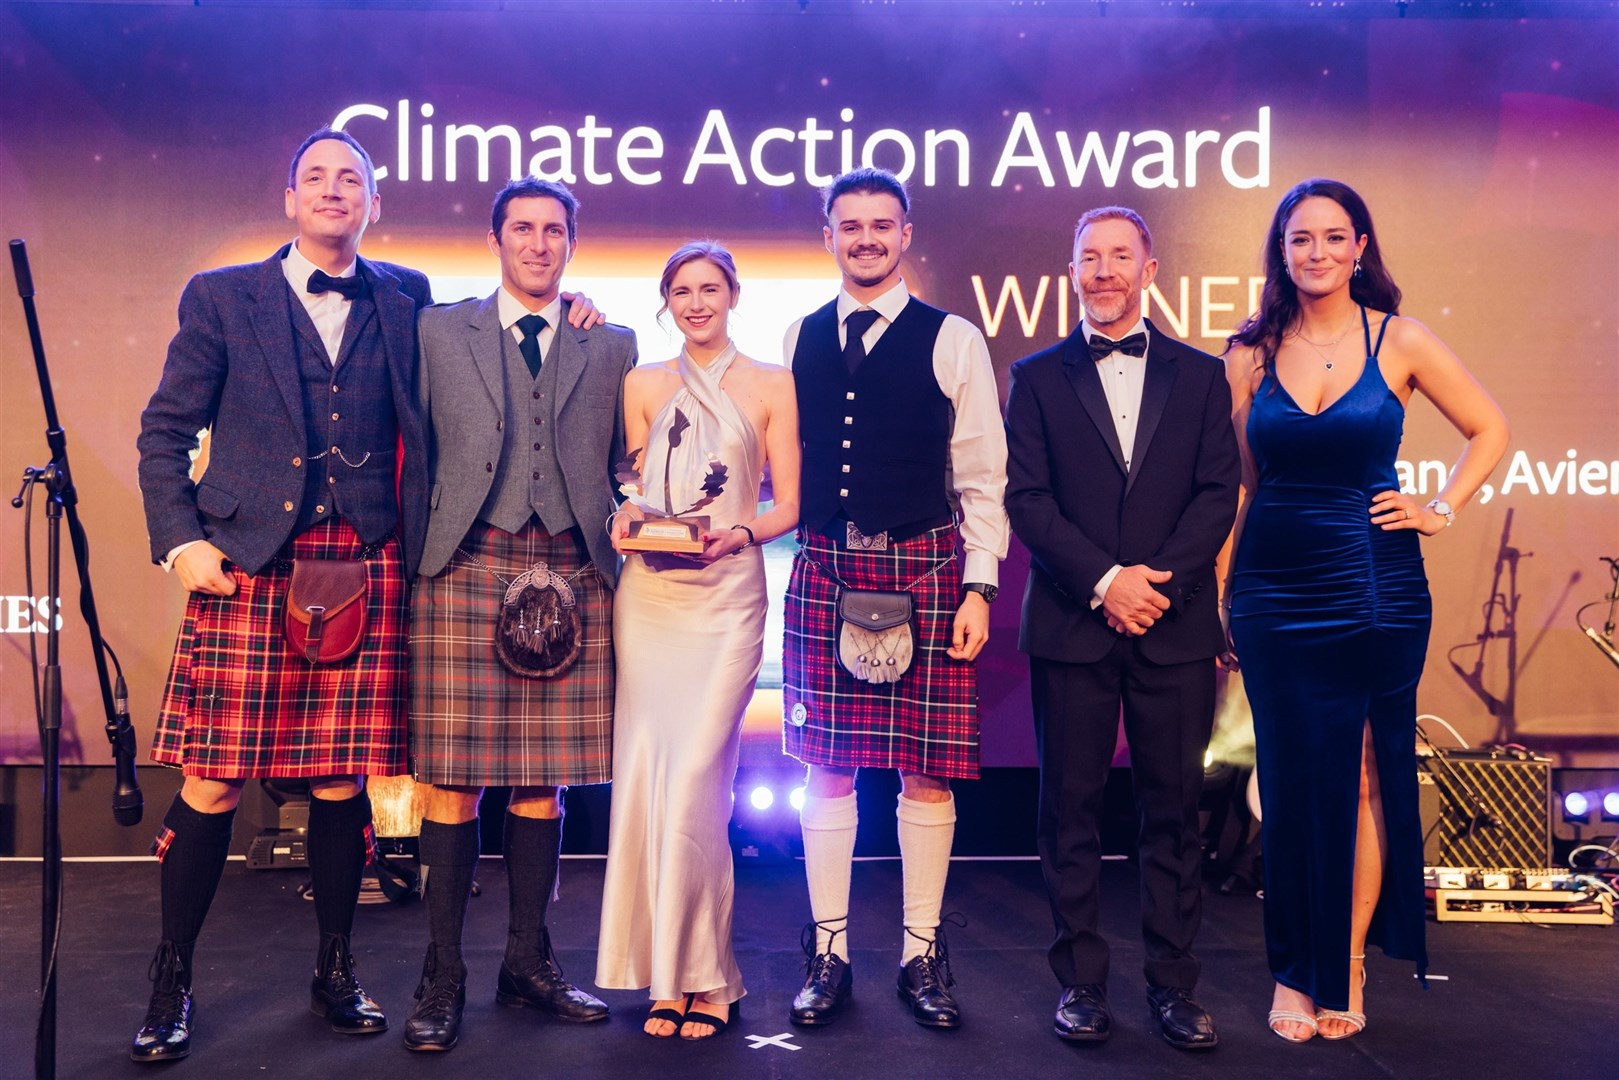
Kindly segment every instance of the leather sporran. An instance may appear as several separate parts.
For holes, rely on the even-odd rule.
[[[494,645],[497,656],[506,669],[519,676],[538,679],[553,678],[564,674],[578,658],[583,648],[583,626],[572,589],[568,582],[542,562],[521,573],[508,584],[494,631]]]
[[[292,561],[292,570],[286,598],[282,625],[285,639],[292,651],[313,665],[337,663],[353,655],[363,642],[366,633],[369,578],[367,563],[362,560],[327,560],[297,559]]]
[[[878,685],[897,682],[911,667],[918,638],[913,597],[909,591],[866,590],[841,587],[838,594],[836,655],[840,666],[854,678]]]

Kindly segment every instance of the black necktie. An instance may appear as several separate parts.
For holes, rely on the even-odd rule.
[[[879,317],[879,312],[869,309],[863,309],[850,313],[845,320],[846,338],[842,354],[849,374],[854,374],[867,356],[862,338]]]
[[[543,365],[539,347],[538,336],[547,325],[547,321],[542,316],[535,314],[529,314],[519,318],[516,323],[523,336],[520,343],[520,349],[532,377],[537,378]]]
[[[1088,340],[1091,359],[1099,362],[1116,351],[1135,357],[1141,357],[1145,355],[1147,347],[1147,337],[1145,333],[1135,333],[1117,342],[1111,340],[1100,334],[1092,334]]]
[[[307,292],[318,295],[330,291],[336,292],[351,301],[361,296],[365,288],[363,279],[357,275],[339,278],[331,276],[317,268],[310,276],[307,283]]]

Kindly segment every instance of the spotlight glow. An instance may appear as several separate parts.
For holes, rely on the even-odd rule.
[[[749,796],[750,803],[754,809],[763,811],[770,808],[774,801],[774,794],[768,787],[761,785],[752,789]]]
[[[802,810],[805,797],[805,789],[802,785],[792,789],[789,793],[788,800],[791,807],[795,810]],[[1619,791],[1608,797],[1615,800],[1615,805],[1619,807]]]
[[[1213,751],[1212,750],[1206,750],[1203,761],[1203,765],[1204,769],[1208,769],[1213,765],[1214,759]]]
[[[1584,818],[1590,811],[1590,802],[1587,796],[1581,792],[1570,792],[1565,795],[1563,801],[1565,815],[1572,818]]]
[[[1619,818],[1619,791],[1610,791],[1604,794],[1602,805],[1604,816],[1611,818]]]

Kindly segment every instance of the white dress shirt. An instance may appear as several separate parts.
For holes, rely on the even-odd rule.
[[[524,334],[516,325],[519,319],[530,314],[537,314],[545,319],[546,325],[537,336],[539,355],[543,358],[547,356],[555,336],[557,323],[561,316],[562,301],[560,293],[543,308],[536,312],[532,312],[502,285],[497,294],[497,305],[501,326],[510,332],[514,341],[520,345]]]
[[[1134,357],[1116,350],[1101,360],[1095,362],[1124,459],[1126,472],[1131,468],[1146,371],[1146,355]],[[1115,564],[1095,585],[1089,606],[1096,608],[1103,603],[1107,591],[1122,567]],[[1136,324],[1116,341],[1140,332],[1147,334],[1150,349],[1151,336],[1144,319],[1139,317]],[[1079,328],[1087,345],[1093,333],[1099,333],[1083,318]]]
[[[285,278],[312,321],[326,348],[328,363],[335,365],[340,351],[347,318],[353,303],[337,291],[329,291],[318,294],[310,293],[307,288],[309,278],[319,268],[302,255],[295,240],[281,264]],[[356,272],[357,260],[337,274],[331,276],[340,278],[351,276]]]
[[[950,480],[962,507],[961,533],[965,550],[963,582],[998,586],[998,564],[1006,555],[1010,528],[1004,505],[1007,451],[997,386],[987,344],[979,329],[962,317],[948,313],[934,343],[933,370],[940,389],[949,399],[955,413],[949,448]],[[866,306],[880,315],[861,338],[868,354],[910,300],[903,280],[865,306],[841,289],[837,301],[839,348],[845,344],[845,320],[849,314]],[[784,362],[790,369],[803,319],[790,325],[784,340]]]

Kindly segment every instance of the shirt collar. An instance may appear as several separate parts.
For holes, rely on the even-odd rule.
[[[555,330],[560,319],[562,302],[560,294],[538,312],[532,312],[502,285],[496,294],[501,327],[509,330],[522,317],[531,314],[538,314],[545,319],[548,328]]]
[[[310,276],[319,268],[300,252],[295,239],[289,246],[287,254],[283,261],[283,271],[286,279],[296,292],[303,296],[312,296],[307,287]],[[357,271],[357,258],[338,274],[331,276],[340,278],[350,276]],[[342,299],[341,294],[332,293],[323,295],[334,295]]]
[[[864,307],[875,311],[890,324],[894,322],[907,304],[910,297],[906,284],[902,277],[888,290],[867,304],[863,304],[851,296],[846,290],[840,289],[837,301],[837,313],[840,326],[846,320],[849,314]]]
[[[1123,335],[1117,338],[1113,338],[1109,335],[1103,334],[1103,336],[1115,341],[1121,341],[1135,333],[1147,333],[1148,329],[1144,315],[1140,315],[1133,326]],[[1091,335],[1101,333],[1083,317],[1080,324],[1081,339],[1088,343]]]

